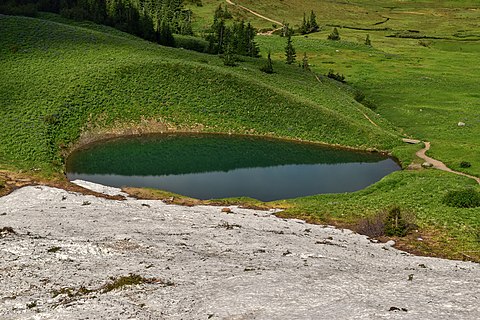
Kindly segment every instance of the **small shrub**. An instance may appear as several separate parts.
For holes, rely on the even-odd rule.
[[[356,229],[358,233],[365,235],[372,238],[380,237],[386,235],[384,230],[385,226],[384,220],[385,222],[385,216],[384,212],[379,212],[379,213],[371,217],[366,218],[359,221]]]
[[[274,73],[272,60],[271,59],[271,54],[269,51],[266,64],[260,68],[261,71],[265,73],[270,74]]]
[[[175,284],[169,281],[165,281],[155,278],[146,278],[139,275],[134,274],[130,274],[127,276],[123,276],[116,278],[111,278],[112,282],[105,285],[100,289],[104,293],[109,292],[113,290],[120,289],[126,286],[136,285],[145,283],[150,284],[154,283],[159,284],[166,286],[172,286]]]
[[[471,208],[480,207],[480,192],[476,191],[471,188],[461,190],[451,190],[444,196],[443,201],[444,204],[451,207],[462,208]]]
[[[471,163],[466,161],[462,161],[461,163],[460,161],[460,167],[463,168],[467,168],[471,167]]]
[[[328,35],[327,39],[329,40],[338,41],[340,40],[340,36],[337,28],[334,28],[332,32]]]
[[[365,98],[365,94],[362,91],[358,90],[356,90],[354,94],[354,98],[357,102],[362,103],[362,100],[363,102]]]
[[[394,206],[389,209],[380,211],[376,215],[360,220],[357,225],[356,230],[358,233],[366,235],[373,238],[384,236],[393,236],[402,237],[407,235],[412,230],[416,228],[414,215],[410,212],[401,210],[398,206]]]
[[[371,41],[368,33],[365,40],[365,45],[370,46],[371,46]]]
[[[345,83],[345,76],[341,74],[337,73],[333,73],[335,72],[333,70],[329,70],[328,74],[326,75],[327,77],[340,82]]]
[[[388,212],[386,216],[385,222],[385,226],[384,228],[386,236],[395,236],[402,237],[406,236],[411,229],[413,229],[414,223],[410,220],[412,220],[408,214],[402,213],[400,208],[394,205]]]

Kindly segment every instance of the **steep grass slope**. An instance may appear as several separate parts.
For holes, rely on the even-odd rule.
[[[354,100],[346,91],[329,81],[320,84],[312,73],[302,72],[299,68],[275,64],[276,74],[268,75],[261,73],[258,68],[264,61],[256,59],[247,59],[234,69],[225,67],[219,58],[178,49],[164,48],[103,27],[85,28],[48,21],[21,17],[0,16],[0,55],[0,84],[1,125],[0,138],[0,164],[17,167],[49,169],[62,164],[61,151],[76,141],[84,131],[137,125],[153,119],[159,128],[170,127],[179,130],[199,129],[204,131],[265,134],[364,148],[372,147],[382,149],[392,148],[399,141],[390,126]],[[379,127],[374,126],[364,117],[363,112],[378,120]]]

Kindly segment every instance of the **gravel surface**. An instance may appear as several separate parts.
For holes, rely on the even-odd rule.
[[[43,186],[28,186],[0,199],[0,319],[310,319],[480,319],[480,267],[474,263],[413,256],[393,248],[389,244],[373,243],[364,236],[327,226],[310,225],[301,221],[276,218],[272,212],[250,210],[231,207],[232,213],[222,212],[222,207],[205,206],[185,207],[165,204],[160,201],[127,199],[123,201],[108,200]],[[109,290],[107,285],[129,274],[142,282]],[[118,189],[101,187],[101,192],[120,193]],[[95,190],[98,186],[85,182],[78,183]]]

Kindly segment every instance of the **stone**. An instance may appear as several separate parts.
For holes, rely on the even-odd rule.
[[[393,247],[395,245],[395,241],[394,240],[390,240],[386,242],[385,245],[387,247]]]
[[[460,127],[464,127],[466,124],[463,122],[458,122],[457,126],[458,125]]]
[[[9,226],[19,233],[3,238],[0,250],[0,309],[1,319],[120,319],[183,319],[188,320],[207,319],[210,314],[215,319],[368,319],[387,318],[391,307],[396,319],[409,309],[414,319],[478,319],[478,308],[472,308],[472,299],[479,291],[480,267],[475,263],[409,255],[384,244],[371,243],[366,236],[327,227],[272,216],[270,212],[233,207],[235,214],[221,213],[223,206],[186,206],[169,205],[157,200],[148,200],[149,207],[141,206],[147,201],[128,198],[118,201],[43,186],[18,188],[0,199],[1,212],[9,212],[0,218],[1,226]],[[100,289],[118,278],[130,275],[139,275],[143,279],[161,278],[161,282],[149,281],[106,293]],[[422,264],[429,267],[419,270],[414,280],[406,285],[409,272]],[[52,292],[64,288],[81,294],[69,297],[67,293],[52,297]],[[48,248],[61,247],[60,252],[48,253]],[[74,208],[67,214],[61,207]],[[26,308],[33,301],[38,305]],[[324,246],[315,241],[326,241]],[[90,205],[80,206],[86,200]]]
[[[422,167],[425,168],[429,168],[433,167],[433,164],[432,164],[428,162],[424,162],[423,164],[422,162]]]

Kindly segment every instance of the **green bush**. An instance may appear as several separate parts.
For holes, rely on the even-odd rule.
[[[329,40],[338,41],[340,40],[340,36],[337,28],[334,28],[332,32],[328,35],[327,39]]]
[[[415,217],[413,213],[406,211],[402,211],[398,206],[394,206],[389,209],[380,211],[373,216],[362,219],[357,223],[356,231],[361,234],[363,234],[373,238],[384,236],[391,236],[404,237],[412,230],[417,227],[415,224]]]
[[[394,206],[388,212],[386,216],[384,230],[386,236],[393,236],[404,237],[412,228],[412,223],[407,220],[411,220],[406,217],[406,215],[401,213],[400,207]]]
[[[443,203],[450,207],[463,208],[471,208],[480,207],[480,192],[476,191],[471,188],[461,190],[454,190],[450,191],[445,195],[443,199]]]
[[[461,163],[460,161],[460,167],[463,168],[467,168],[471,167],[471,163],[466,161],[462,161]]]
[[[331,79],[344,83],[346,83],[344,75],[338,73],[334,73],[334,71],[333,70],[329,70],[328,74],[326,76]]]

